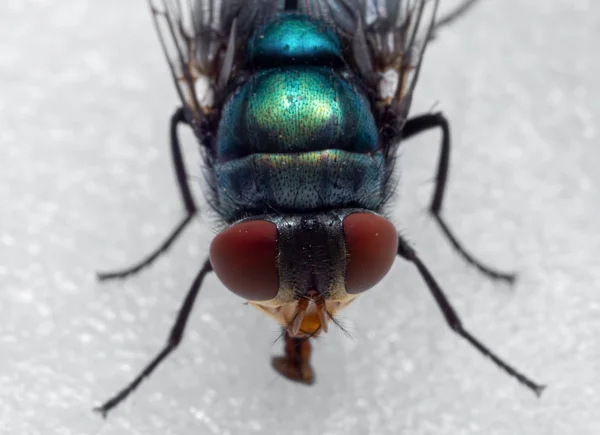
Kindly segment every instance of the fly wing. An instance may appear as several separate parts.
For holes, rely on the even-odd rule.
[[[394,107],[398,115],[405,119],[408,114],[412,97],[418,78],[425,50],[433,32],[439,0],[432,1],[424,0],[403,1],[393,0],[367,0],[366,9],[364,16],[365,23],[364,28],[365,40],[373,59],[372,63],[375,73],[380,77],[379,86],[380,95],[385,104]],[[391,89],[385,90],[385,78],[391,78]]]
[[[466,0],[454,14],[442,18],[437,26],[435,21],[439,0],[148,0],[162,47],[165,53],[179,97],[187,110],[189,120],[196,131],[214,113],[213,101],[220,101],[227,84],[243,61],[246,42],[255,29],[283,11],[295,10],[331,25],[344,40],[349,53],[348,60],[372,89],[378,89],[376,104],[385,124],[390,124],[394,132],[399,132],[407,118],[422,62],[425,49],[435,30],[472,5],[477,0]]]
[[[213,103],[221,94],[243,56],[242,51],[251,32],[260,24],[268,21],[274,15],[285,8],[285,0],[148,0],[153,19],[159,39],[171,71],[172,77],[181,101],[186,109],[188,119],[195,129],[206,121],[213,111]]]
[[[439,0],[300,0],[303,9],[310,14],[335,25],[341,33],[347,34],[351,44],[353,60],[357,69],[367,80],[378,87],[382,106],[393,106],[398,116],[407,115],[415,85],[417,81],[425,49],[433,33]]]
[[[168,63],[177,92],[186,110],[188,120],[195,129],[204,124],[211,114],[214,97],[225,85],[233,68],[233,62],[239,42],[235,24],[239,11],[253,1],[233,0],[148,0],[154,23],[162,48]]]

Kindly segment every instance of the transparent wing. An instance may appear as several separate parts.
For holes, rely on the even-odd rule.
[[[440,20],[437,26],[435,21],[439,0],[148,0],[163,50],[167,58],[179,96],[194,120],[200,123],[213,111],[213,97],[221,95],[229,79],[243,63],[245,43],[255,29],[286,9],[304,13],[331,25],[345,42],[348,52],[348,60],[370,85],[378,86],[380,90],[380,105],[402,120],[407,116],[427,44],[439,26],[454,19],[477,0],[465,0],[460,8]]]
[[[191,116],[191,120],[199,125],[211,114],[214,98],[223,90],[236,67],[236,60],[242,59],[240,52],[253,29],[261,23],[266,22],[275,14],[285,8],[285,0],[148,0],[149,5],[159,39],[170,68],[179,97]]]
[[[401,116],[407,114],[418,77],[425,49],[435,27],[435,21],[439,0],[303,0],[304,7],[322,19],[331,22],[342,32],[349,35],[354,61],[357,68],[365,78],[379,87],[382,106],[394,106],[396,115]]]
[[[408,111],[423,59],[424,52],[427,45],[433,38],[435,32],[460,17],[476,4],[479,0],[463,0],[444,16],[436,19],[440,0],[298,0],[298,8],[308,14],[333,25],[350,40],[355,64],[357,68],[364,76],[377,84],[380,90],[382,104],[394,106],[401,115]]]
[[[158,36],[169,66],[179,96],[187,112],[191,122],[202,124],[211,113],[214,94],[228,77],[231,72],[231,66],[235,45],[229,42],[235,42],[235,17],[243,2],[214,0],[197,1],[189,0],[148,0],[149,5]]]

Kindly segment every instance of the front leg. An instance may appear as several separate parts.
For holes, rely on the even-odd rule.
[[[173,325],[166,343],[161,350],[142,370],[129,384],[100,406],[94,409],[105,417],[109,412],[129,396],[142,382],[146,378],[151,375],[154,371],[178,346],[182,340],[189,316],[191,312],[196,298],[202,285],[205,276],[213,270],[209,259],[206,259],[202,268],[198,273],[187,293],[184,301],[179,311],[175,322]]]
[[[447,298],[443,291],[429,270],[419,257],[416,252],[406,241],[403,237],[398,236],[398,256],[411,263],[416,267],[421,277],[425,282],[429,290],[445,318],[446,322],[451,329],[477,349],[482,354],[487,357],[512,377],[535,393],[539,397],[543,392],[546,386],[535,382],[513,367],[504,361],[485,345],[464,328],[461,320]]]

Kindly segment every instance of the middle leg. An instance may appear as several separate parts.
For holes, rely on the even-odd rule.
[[[191,221],[198,210],[193,199],[187,178],[184,161],[179,142],[177,132],[177,128],[179,124],[187,124],[184,108],[180,106],[171,117],[170,126],[170,143],[174,169],[183,203],[186,211],[185,215],[177,225],[160,245],[143,259],[131,266],[121,270],[108,272],[101,272],[97,274],[98,279],[102,281],[121,278],[125,278],[138,272],[151,264],[162,254],[167,251]]]
[[[450,149],[450,131],[447,119],[440,113],[432,113],[417,116],[408,120],[404,126],[402,132],[402,140],[407,139],[422,132],[437,128],[442,129],[442,137],[439,161],[436,177],[434,194],[430,206],[429,211],[439,226],[446,237],[454,248],[467,262],[475,267],[483,274],[492,279],[502,280],[513,284],[516,277],[514,273],[508,273],[500,271],[484,264],[467,251],[462,244],[457,238],[446,222],[441,213],[449,167]]]

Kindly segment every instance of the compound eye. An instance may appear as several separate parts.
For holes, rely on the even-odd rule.
[[[397,254],[398,244],[398,237],[397,232],[393,224],[383,217],[368,212],[358,212],[347,216],[343,222],[346,244],[347,255],[346,276],[346,292],[350,294],[356,294],[367,290],[376,285],[387,273],[391,267]]]
[[[241,297],[253,301],[262,301],[272,299],[277,295],[279,287],[277,264],[277,254],[278,250],[276,225],[270,222],[262,220],[252,220],[233,225],[216,236],[210,246],[210,259],[213,269],[218,277],[229,290]]]

